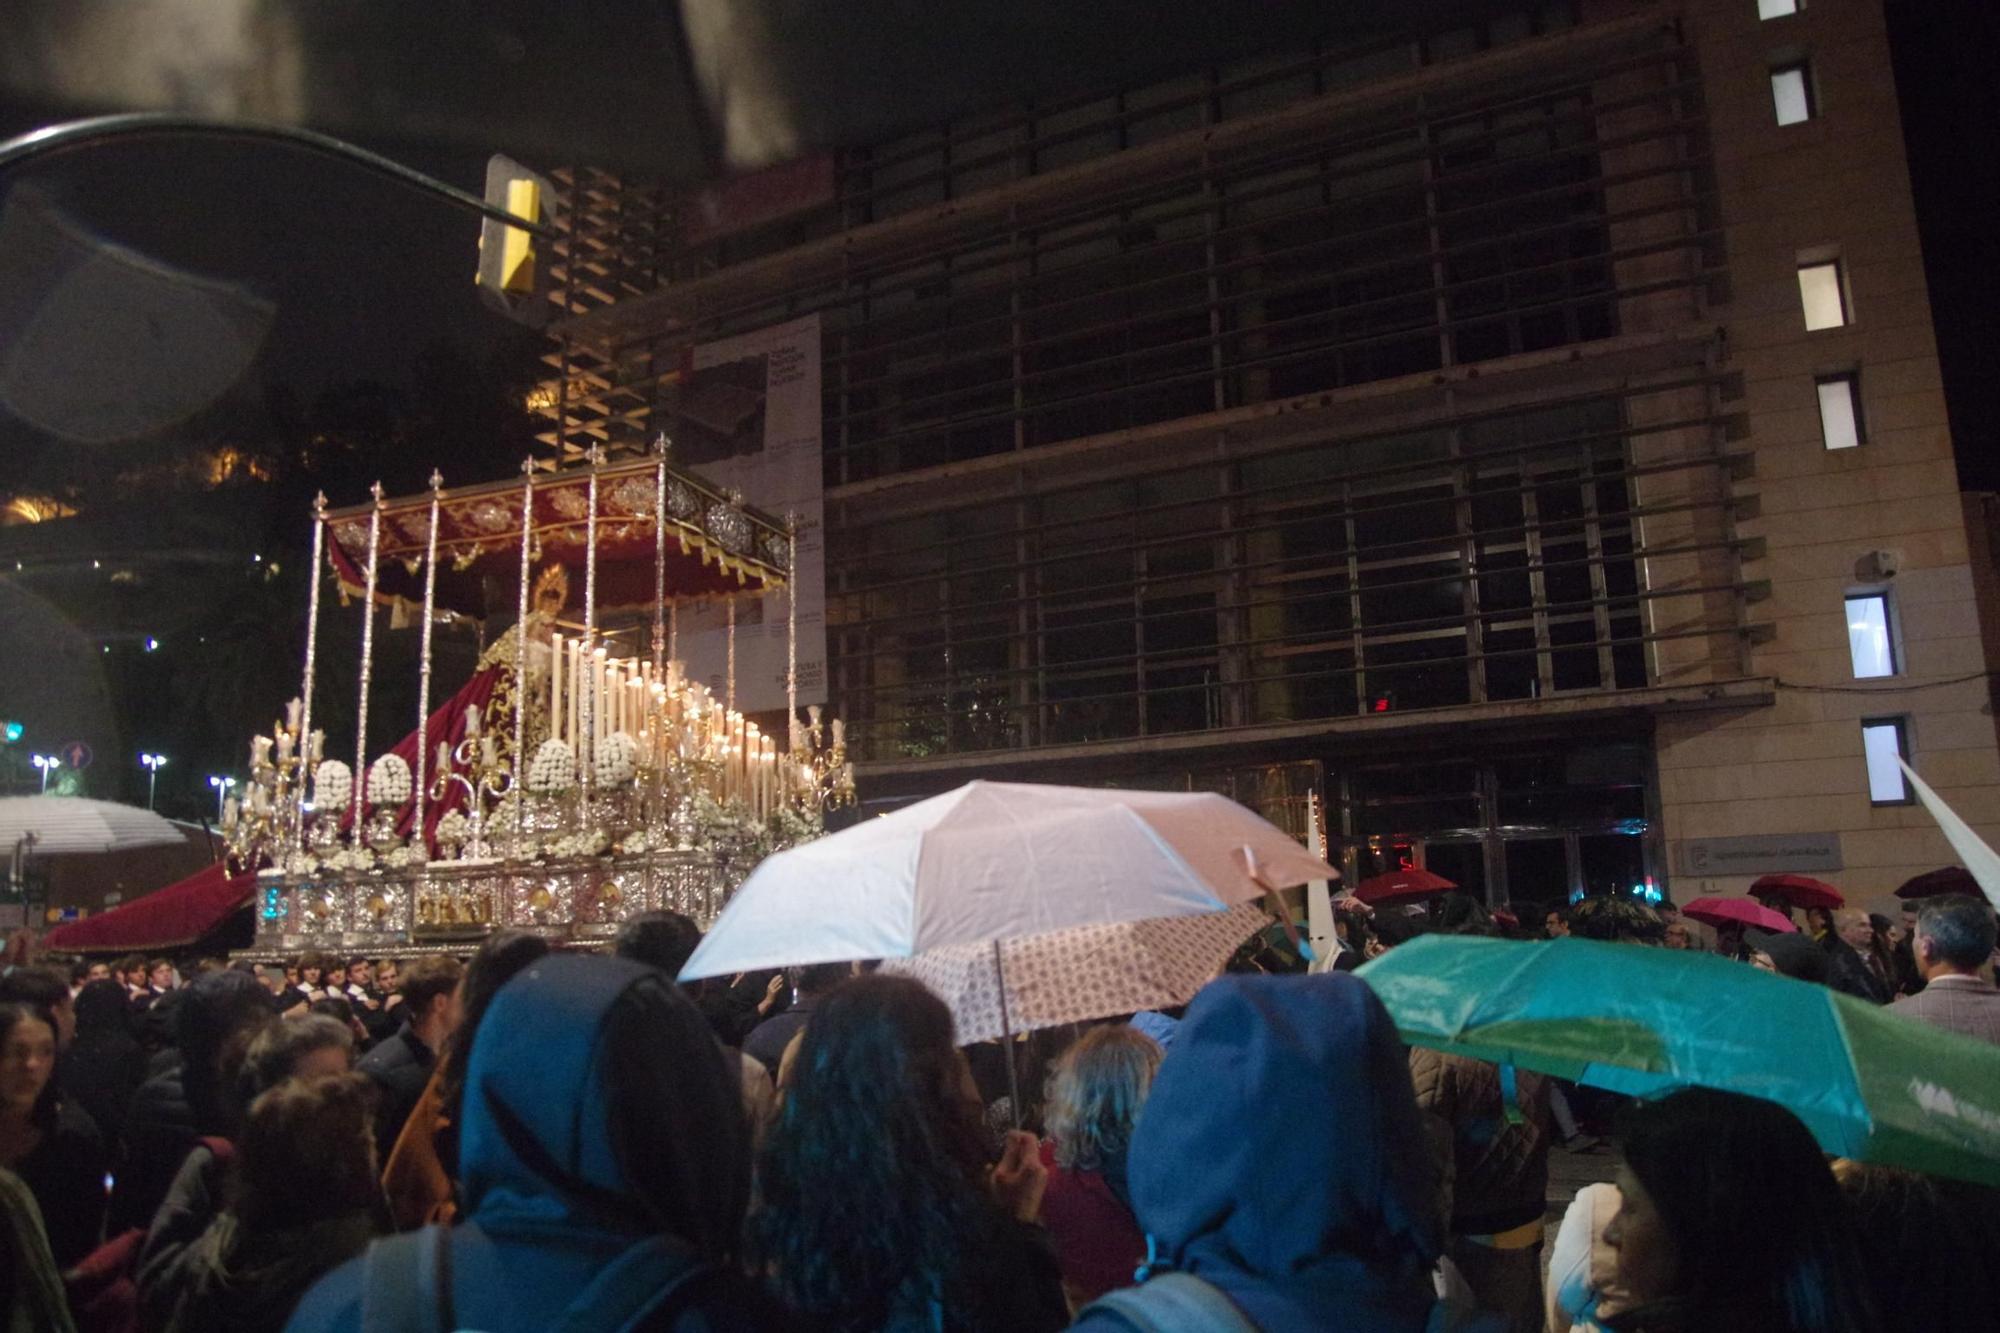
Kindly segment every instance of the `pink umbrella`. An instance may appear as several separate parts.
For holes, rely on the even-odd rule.
[[[1796,926],[1782,915],[1747,898],[1717,897],[1702,897],[1681,907],[1682,915],[1718,927],[1728,924],[1747,926],[1782,933],[1796,933]]]

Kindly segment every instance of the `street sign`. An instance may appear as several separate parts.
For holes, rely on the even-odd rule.
[[[72,770],[80,770],[88,767],[94,756],[91,747],[85,742],[79,740],[70,742],[59,748],[58,754],[68,768]]]

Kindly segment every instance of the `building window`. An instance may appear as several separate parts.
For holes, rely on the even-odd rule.
[[[1758,16],[1762,22],[1797,14],[1799,8],[1798,0],[1758,0]]]
[[[1856,680],[1895,676],[1898,672],[1888,596],[1885,592],[1849,595],[1845,600],[1852,671]]]
[[[1806,327],[1810,331],[1839,327],[1849,322],[1841,263],[1836,259],[1799,264],[1798,276]]]
[[[1814,114],[1808,65],[1802,62],[1772,69],[1770,79],[1777,125],[1788,126],[1810,120]]]
[[[1858,386],[1858,375],[1851,372],[1821,377],[1817,380],[1817,395],[1824,447],[1829,450],[1849,449],[1859,446],[1864,440]]]
[[[1909,804],[1913,797],[1898,762],[1908,758],[1906,718],[1865,718],[1861,723],[1870,799],[1872,805]]]

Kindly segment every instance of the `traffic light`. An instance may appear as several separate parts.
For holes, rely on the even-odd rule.
[[[25,730],[23,722],[13,719],[6,719],[0,722],[0,740],[9,745],[16,744],[23,738]]]
[[[494,310],[537,329],[549,320],[554,310],[546,295],[550,288],[538,240],[533,233],[489,217],[482,222],[476,282],[482,297]],[[502,154],[494,154],[488,161],[484,198],[489,205],[544,226],[553,225],[556,191],[551,181]]]

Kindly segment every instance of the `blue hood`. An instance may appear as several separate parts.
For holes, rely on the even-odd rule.
[[[1383,1006],[1365,982],[1336,973],[1309,977],[1224,976],[1204,989],[1190,1007],[1145,1106],[1130,1149],[1129,1180],[1134,1210],[1163,1263],[1194,1273],[1224,1290],[1267,1333],[1338,1326],[1367,1333],[1422,1329],[1434,1299],[1428,1271],[1441,1246],[1436,1172],[1409,1078],[1406,1053]]]
[[[739,1082],[701,1015],[664,973],[635,963],[599,957],[553,955],[530,966],[499,992],[480,1024],[471,1055],[460,1135],[466,1212],[489,1233],[668,1234],[718,1258],[734,1252],[749,1192],[749,1140],[741,1109]]]

